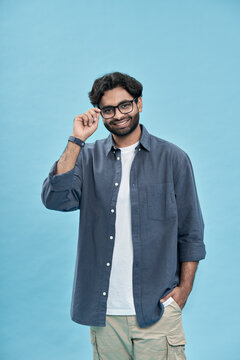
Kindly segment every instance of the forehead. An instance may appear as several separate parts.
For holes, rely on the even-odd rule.
[[[124,89],[120,87],[119,87],[112,89],[105,92],[101,99],[100,103],[100,107],[103,107],[111,105],[114,106],[118,105],[119,102],[126,100],[131,100],[132,98],[131,94],[130,94]]]

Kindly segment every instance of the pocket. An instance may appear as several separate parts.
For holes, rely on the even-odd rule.
[[[176,301],[175,302],[174,298],[172,302],[178,310],[179,311],[182,313],[182,310]]]
[[[152,354],[158,353],[158,359],[171,360],[186,360],[185,351],[185,345],[186,343],[185,338],[179,338],[171,336],[162,336],[162,337],[153,342],[151,347],[150,354],[152,350]],[[151,354],[150,356],[149,354],[149,359],[151,356]]]
[[[178,337],[169,335],[167,336],[168,350],[168,354],[167,359],[170,360],[186,360],[185,351],[185,346],[186,342],[185,337]]]
[[[167,337],[168,355],[167,359],[170,360],[184,360],[186,359],[185,352],[185,347],[186,341],[184,332],[182,324],[182,312],[180,307],[174,299],[173,299],[172,303],[169,305],[174,307],[174,312],[176,309],[175,316],[176,318],[174,322],[174,326],[173,326],[171,331],[168,333]]]
[[[148,216],[149,218],[155,220],[163,220],[172,219],[176,217],[177,213],[175,197],[174,193],[173,182],[167,182],[165,183],[154,183],[149,185],[147,189],[147,194]]]

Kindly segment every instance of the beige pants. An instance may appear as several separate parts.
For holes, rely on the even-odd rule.
[[[174,301],[164,308],[164,314],[158,322],[146,328],[139,328],[135,315],[106,315],[106,327],[90,326],[90,337],[92,345],[94,360],[128,360],[132,359],[137,360],[185,360],[186,358],[184,351],[186,342],[184,332],[182,325],[182,314],[181,307]]]

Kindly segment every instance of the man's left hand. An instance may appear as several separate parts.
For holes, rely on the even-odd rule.
[[[177,303],[182,310],[184,306],[190,293],[190,291],[184,287],[178,286],[174,288],[173,291],[168,294],[163,298],[159,301],[162,303],[168,299],[170,297],[172,297]]]

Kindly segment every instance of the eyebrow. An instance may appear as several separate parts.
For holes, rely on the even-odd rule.
[[[128,101],[132,101],[129,99],[127,99],[122,101],[117,105],[115,106],[120,106],[119,105]],[[109,105],[105,106],[99,109],[102,110],[106,108],[113,107],[115,107],[112,105]]]

